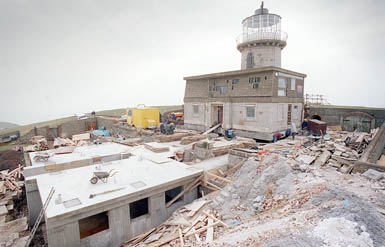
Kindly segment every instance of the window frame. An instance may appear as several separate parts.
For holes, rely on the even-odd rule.
[[[246,119],[255,119],[256,117],[256,106],[254,105],[246,105],[245,107]],[[253,108],[253,116],[250,116],[248,115],[249,111],[248,109],[250,108]]]
[[[150,215],[150,198],[148,197],[144,198],[143,198],[139,200],[135,201],[129,203],[129,217],[131,221],[136,220],[139,218],[144,217],[146,217]],[[147,212],[143,214],[137,215],[139,216],[132,217],[132,212],[133,210],[131,209],[131,205],[134,205],[132,204],[137,203],[141,201],[143,201],[146,200],[147,202]]]
[[[296,79],[295,78],[291,78],[290,84],[291,82],[290,87],[290,89],[293,91],[297,90],[296,89]]]

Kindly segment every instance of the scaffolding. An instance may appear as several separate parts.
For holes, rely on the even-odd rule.
[[[324,95],[316,94],[306,94],[305,97],[305,106],[323,105],[331,105],[326,99]]]

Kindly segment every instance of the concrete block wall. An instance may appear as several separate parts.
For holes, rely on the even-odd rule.
[[[47,229],[48,243],[50,247],[63,246],[83,246],[92,247],[90,246],[105,247],[109,246],[118,247],[123,242],[152,228],[157,226],[169,218],[174,211],[180,207],[191,202],[197,198],[198,194],[198,189],[196,188],[185,194],[182,200],[173,204],[167,208],[165,206],[165,191],[180,186],[187,186],[197,178],[193,178],[173,184],[168,185],[167,187],[161,188],[147,195],[141,194],[129,200],[118,202],[109,201],[110,205],[93,205],[87,212],[83,213],[72,214],[71,218],[64,220],[58,220],[50,219],[47,223]],[[108,212],[109,224],[109,229],[81,239],[78,220],[106,211]],[[129,203],[135,201],[142,199],[148,197],[149,199],[149,214],[138,217],[134,219],[130,219]]]
[[[35,136],[43,136],[49,141],[53,141],[54,139],[54,138],[58,137],[58,132],[57,128],[51,128],[48,126],[44,126],[46,127],[42,127],[36,128],[36,127],[31,130],[26,134],[19,138],[22,143],[26,143],[29,142],[30,139]]]
[[[119,124],[114,124],[111,129],[114,134],[118,134],[127,137],[132,137],[132,138],[140,136],[137,129],[133,127],[123,126]]]
[[[34,180],[25,180],[26,194],[28,211],[29,223],[30,226],[33,226],[43,206],[40,195],[37,185],[36,179],[32,179]],[[43,219],[42,223],[45,220]]]
[[[222,103],[224,112],[223,117],[223,128],[238,130],[238,135],[258,139],[265,139],[264,134],[270,134],[279,131],[283,131],[289,128],[288,121],[288,103]],[[191,103],[190,102],[185,104],[185,127],[188,129],[193,129],[203,131],[203,126],[207,129],[213,124],[212,115],[212,105],[221,104],[219,103],[197,103],[199,102]],[[291,116],[294,123],[299,127],[302,121],[302,117],[303,105],[300,103],[293,103]],[[245,108],[249,106],[254,107],[255,109],[255,117],[251,118],[247,117]],[[199,113],[195,114],[193,111],[193,105],[199,105]],[[260,132],[261,135],[252,136],[249,132]]]
[[[77,120],[71,121],[60,125],[58,128],[58,133],[60,137],[67,138],[72,138],[73,135],[80,134],[85,132],[88,131],[88,125],[92,125],[92,121],[93,123],[94,121],[96,126],[96,119],[94,118],[89,118],[91,119]]]
[[[96,120],[97,118],[97,127],[100,128],[103,126],[108,130],[112,130],[113,126],[118,122],[118,120],[110,118],[97,117]]]
[[[265,46],[259,45],[261,46],[254,46],[248,47],[243,49],[241,55],[241,69],[250,69],[248,68],[247,67],[247,57],[249,53],[251,53],[253,57],[253,67],[251,68],[257,68],[270,66],[281,67],[281,48],[276,46]]]
[[[350,113],[356,112],[360,112],[371,115],[375,119],[374,128],[380,127],[385,121],[385,108],[374,108],[358,107],[350,106],[346,107],[342,106],[311,106],[308,111],[309,117],[310,119],[313,115],[317,115],[321,117],[322,121],[325,121],[329,125],[333,126],[334,125],[341,125],[343,120],[343,116]]]

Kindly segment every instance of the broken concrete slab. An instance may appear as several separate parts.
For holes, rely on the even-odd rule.
[[[2,205],[1,207],[0,205],[0,216],[6,215],[8,212],[8,210],[6,206]]]
[[[306,164],[309,165],[316,159],[316,157],[308,155],[301,155],[297,157],[296,160]]]
[[[385,175],[381,172],[377,171],[373,169],[368,169],[367,171],[362,174],[364,176],[370,179],[377,180],[379,180]]]
[[[325,165],[328,160],[329,160],[331,156],[331,152],[327,151],[324,151],[317,159],[314,164],[314,165],[318,167],[323,166]]]

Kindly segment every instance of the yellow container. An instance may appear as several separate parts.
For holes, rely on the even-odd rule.
[[[136,127],[147,128],[153,129],[159,127],[160,116],[159,109],[157,108],[143,107],[145,108],[131,108],[127,109],[127,123]]]

